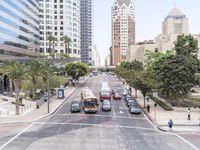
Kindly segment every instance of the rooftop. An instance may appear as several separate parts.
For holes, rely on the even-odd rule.
[[[124,4],[124,3],[128,6],[130,4],[131,0],[117,0],[120,6]]]

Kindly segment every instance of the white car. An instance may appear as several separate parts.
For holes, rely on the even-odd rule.
[[[129,92],[126,90],[125,89],[122,93],[123,96],[126,96]]]

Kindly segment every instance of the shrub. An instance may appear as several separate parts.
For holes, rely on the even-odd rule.
[[[157,98],[152,96],[150,96],[151,99],[164,109],[168,111],[170,111],[174,110],[173,107],[172,107],[168,104]]]

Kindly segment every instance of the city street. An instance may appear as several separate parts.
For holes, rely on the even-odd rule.
[[[8,130],[0,130],[0,149],[7,150],[58,150],[135,150],[193,150],[200,148],[198,141],[192,143],[188,142],[194,137],[198,139],[199,135],[197,134],[182,134],[178,135],[174,133],[162,132],[156,129],[147,118],[144,114],[134,115],[130,114],[123,100],[112,100],[112,110],[109,112],[103,112],[100,104],[99,111],[95,114],[86,114],[82,111],[81,113],[70,113],[70,102],[74,99],[78,97],[80,98],[80,92],[82,88],[89,87],[99,99],[99,93],[102,81],[107,81],[111,89],[112,87],[118,88],[122,93],[123,88],[116,77],[104,74],[99,76],[89,77],[87,81],[83,84],[76,91],[53,115],[39,120],[30,124],[26,123],[17,124],[13,125],[16,126],[15,130],[9,130],[9,125],[2,126],[2,128]]]

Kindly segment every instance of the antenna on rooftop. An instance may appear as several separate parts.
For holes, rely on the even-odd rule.
[[[176,9],[176,1],[174,0],[174,9]]]

